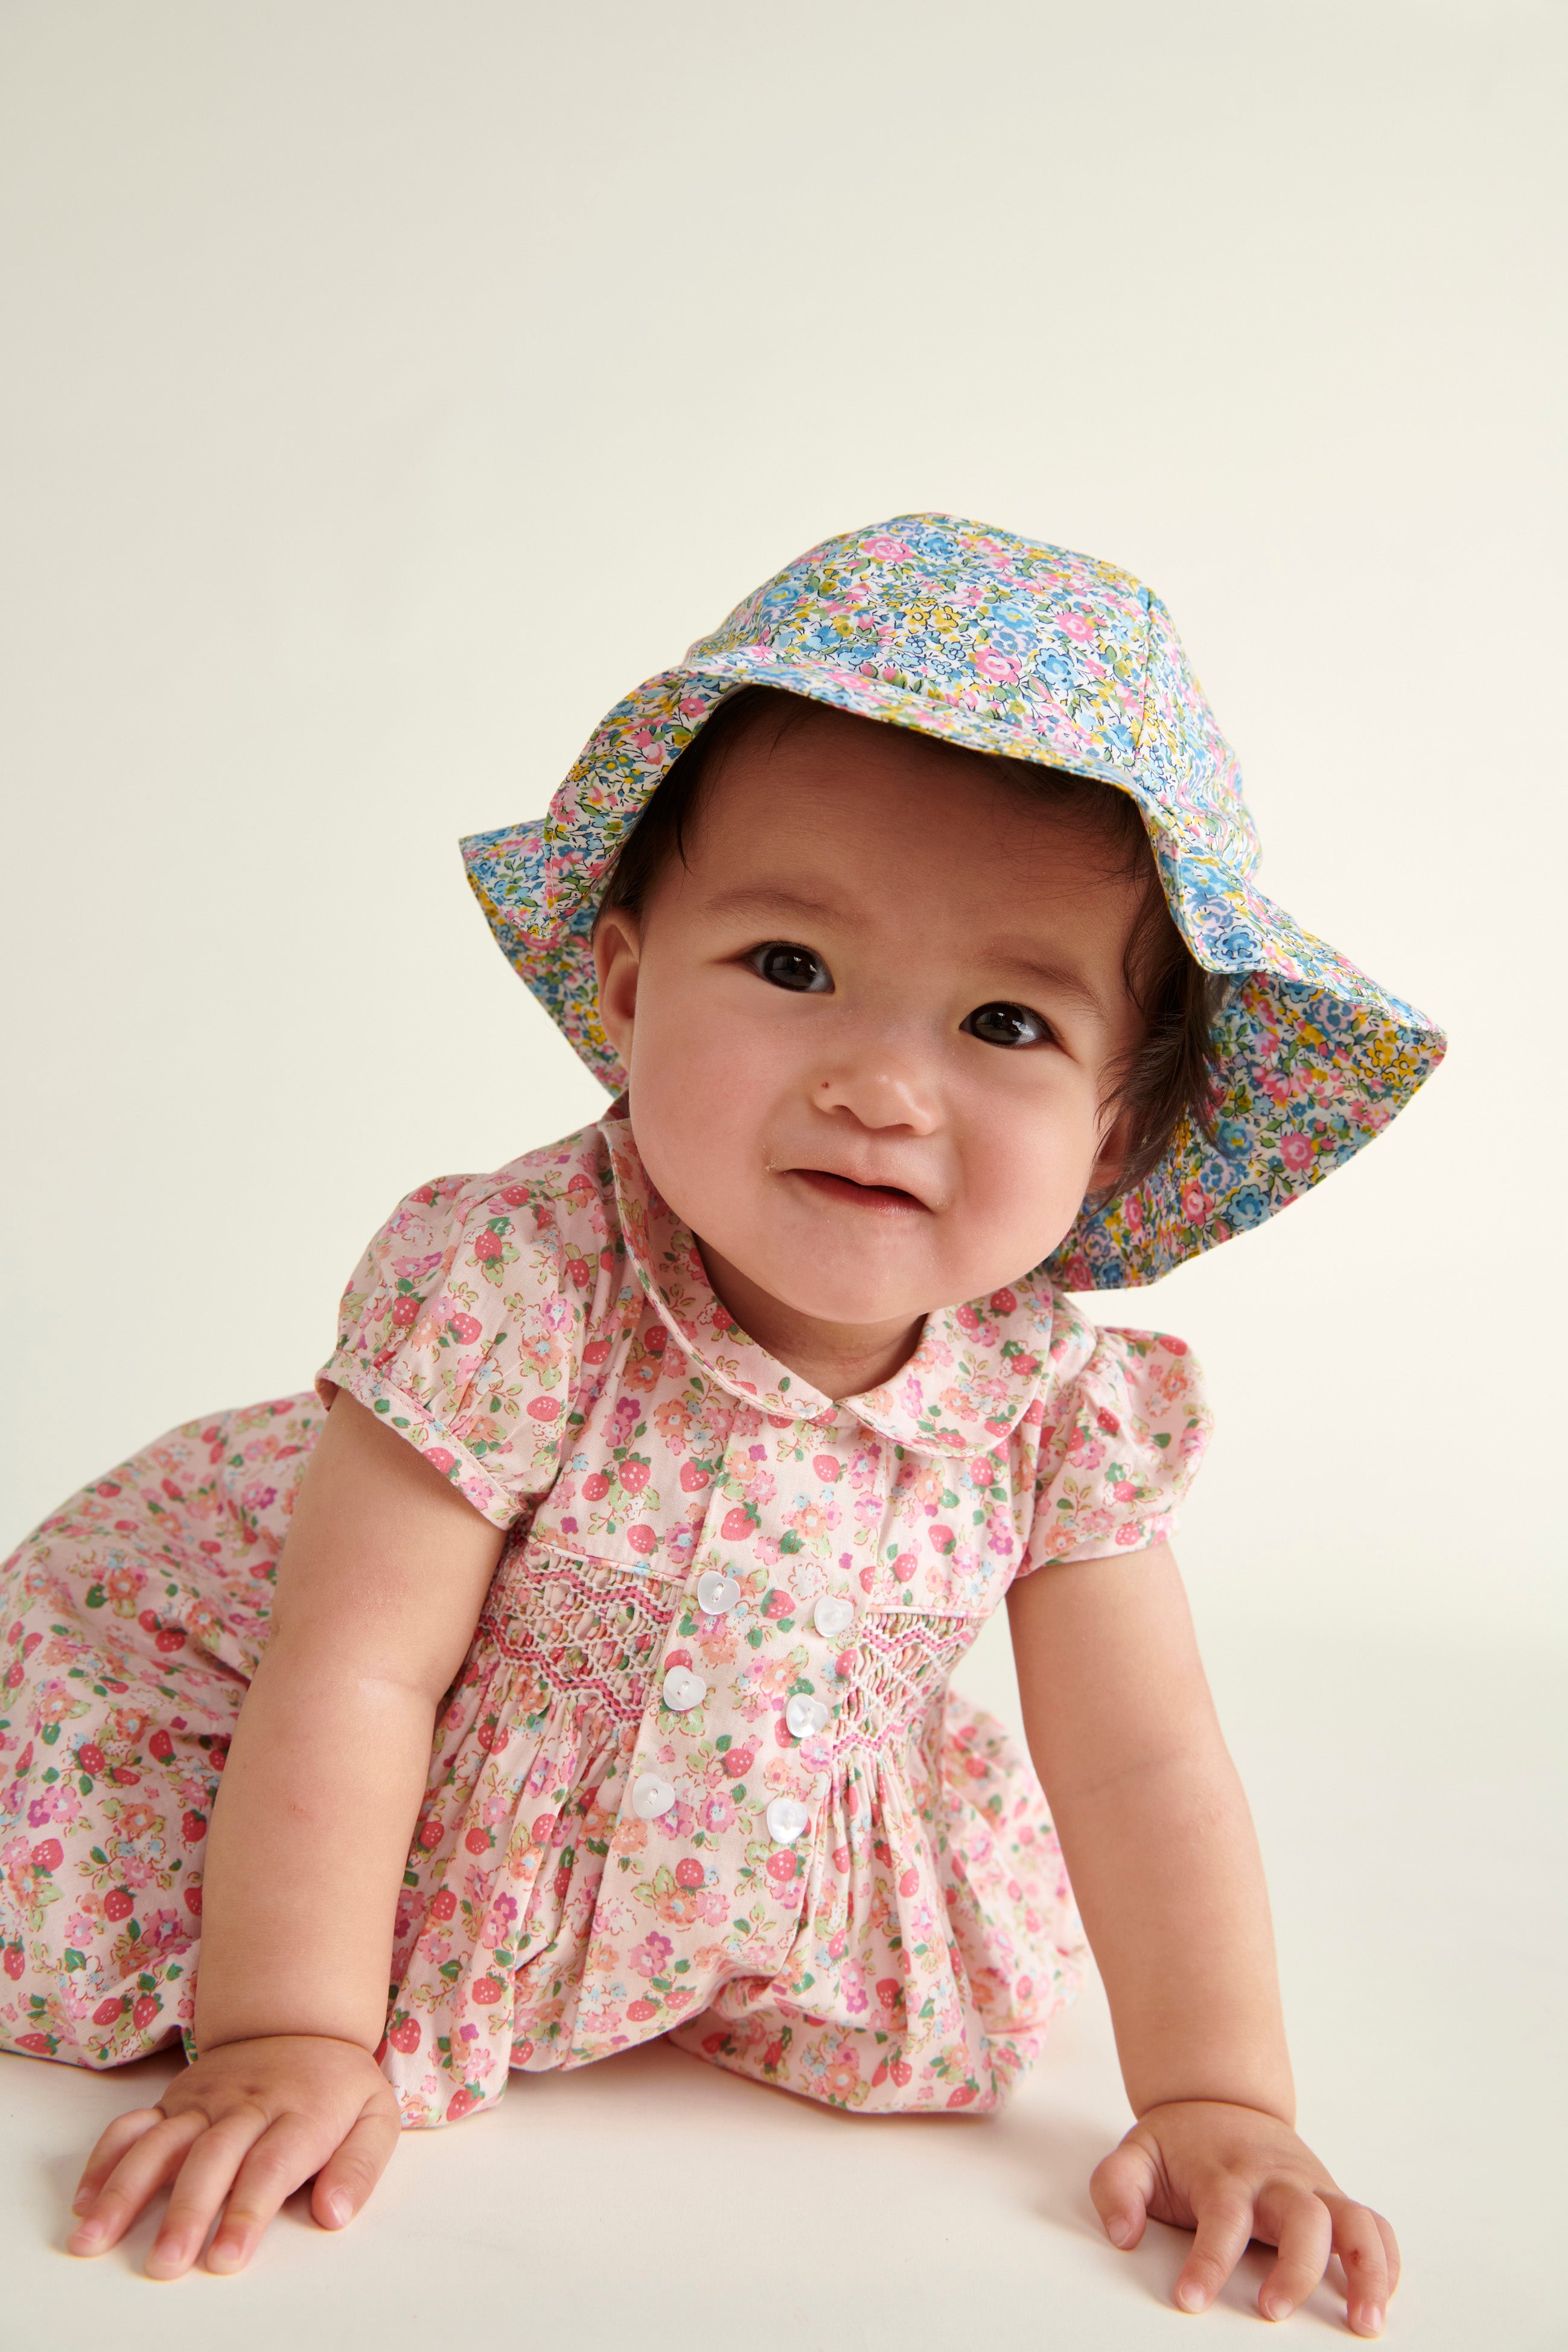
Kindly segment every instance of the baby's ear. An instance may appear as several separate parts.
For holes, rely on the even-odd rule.
[[[1131,1115],[1124,1111],[1116,1115],[1103,1136],[1091,1168],[1085,1203],[1100,1200],[1115,1189],[1124,1173],[1131,1140]]]
[[[605,909],[599,916],[593,936],[593,950],[598,990],[601,1025],[625,1067],[629,1063],[640,963],[640,923],[634,909],[617,905]]]

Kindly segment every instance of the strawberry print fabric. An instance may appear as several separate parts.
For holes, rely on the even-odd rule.
[[[275,1563],[326,1402],[344,1388],[415,1444],[508,1538],[466,1662],[443,1705],[398,1910],[384,2065],[410,2126],[448,2121],[500,2096],[510,2073],[585,2064],[662,2032],[707,2061],[860,2112],[991,2107],[1028,2062],[1077,1980],[1082,1943],[1057,1843],[1031,1766],[996,1723],[951,1693],[948,1679],[1016,1574],[1142,1548],[1166,1532],[1210,1427],[1193,1360],[1179,1339],[1097,1328],[1042,1275],[930,1318],[914,1358],[885,1386],[838,1404],[808,1388],[737,1329],[708,1285],[695,1244],[649,1185],[624,1116],[483,1177],[443,1179],[409,1195],[374,1240],[344,1295],[338,1347],[310,1395],[190,1423],[73,1498],[14,1556],[1,1586],[8,1661],[0,1720],[0,2042],[45,2057],[113,2066],[188,2031],[199,1942],[203,1839],[234,1719],[265,1639]]]

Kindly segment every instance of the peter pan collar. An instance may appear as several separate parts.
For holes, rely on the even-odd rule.
[[[729,1394],[773,1418],[809,1423],[830,1422],[847,1412],[895,1444],[922,1454],[947,1455],[987,1453],[1005,1442],[1050,1380],[1053,1293],[1047,1277],[1035,1274],[983,1299],[933,1311],[927,1317],[917,1351],[889,1381],[861,1394],[835,1402],[787,1369],[739,1328],[711,1288],[692,1235],[676,1218],[646,1173],[626,1118],[611,1113],[598,1122],[608,1148],[621,1228],[629,1258],[652,1305],[681,1348]]]

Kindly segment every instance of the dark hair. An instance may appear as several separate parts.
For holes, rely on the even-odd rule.
[[[1143,1020],[1142,1038],[1116,1073],[1110,1103],[1127,1127],[1128,1141],[1120,1174],[1100,1205],[1141,1183],[1163,1160],[1185,1118],[1212,1140],[1217,1073],[1215,1024],[1227,990],[1226,976],[1206,971],[1193,957],[1170,913],[1142,819],[1131,796],[1113,786],[1045,765],[997,755],[985,755],[1024,799],[1063,814],[1104,845],[1107,877],[1142,882],[1142,892],[1123,960],[1123,980]],[[766,687],[746,686],[725,699],[668,770],[622,845],[602,895],[601,912],[618,907],[638,912],[659,873],[673,856],[686,860],[686,835],[704,781],[736,743],[771,720],[773,742],[823,707],[807,698]]]

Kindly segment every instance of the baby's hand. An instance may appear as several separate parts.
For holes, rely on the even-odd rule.
[[[1354,2332],[1373,2336],[1382,2331],[1386,2303],[1399,2279],[1400,2259],[1393,2230],[1381,2216],[1342,2194],[1324,2168],[1287,2125],[1264,2112],[1212,2102],[1173,2102],[1149,2110],[1092,2175],[1090,2194],[1111,2242],[1128,2251],[1140,2242],[1147,2217],[1195,2231],[1195,2242],[1175,2283],[1174,2300],[1186,2312],[1201,2311],[1213,2301],[1252,2237],[1277,2247],[1278,2258],[1259,2289],[1259,2312],[1271,2321],[1286,2319],[1320,2283],[1331,2253],[1339,2257],[1348,2280],[1347,2318]]]
[[[195,2263],[215,2215],[224,2212],[205,2264],[214,2273],[243,2268],[282,2201],[314,2173],[311,2213],[324,2228],[342,2228],[367,2199],[396,2145],[400,2122],[392,2089],[369,2053],[354,2043],[318,2037],[279,2036],[240,2041],[208,2051],[171,2084],[159,2105],[121,2114],[103,2133],[88,2161],[72,2209],[81,2218],[67,2243],[73,2254],[99,2254],[117,2242],[160,2187],[174,2180],[168,2209],[146,2263],[147,2275],[160,2280],[179,2276]]]

